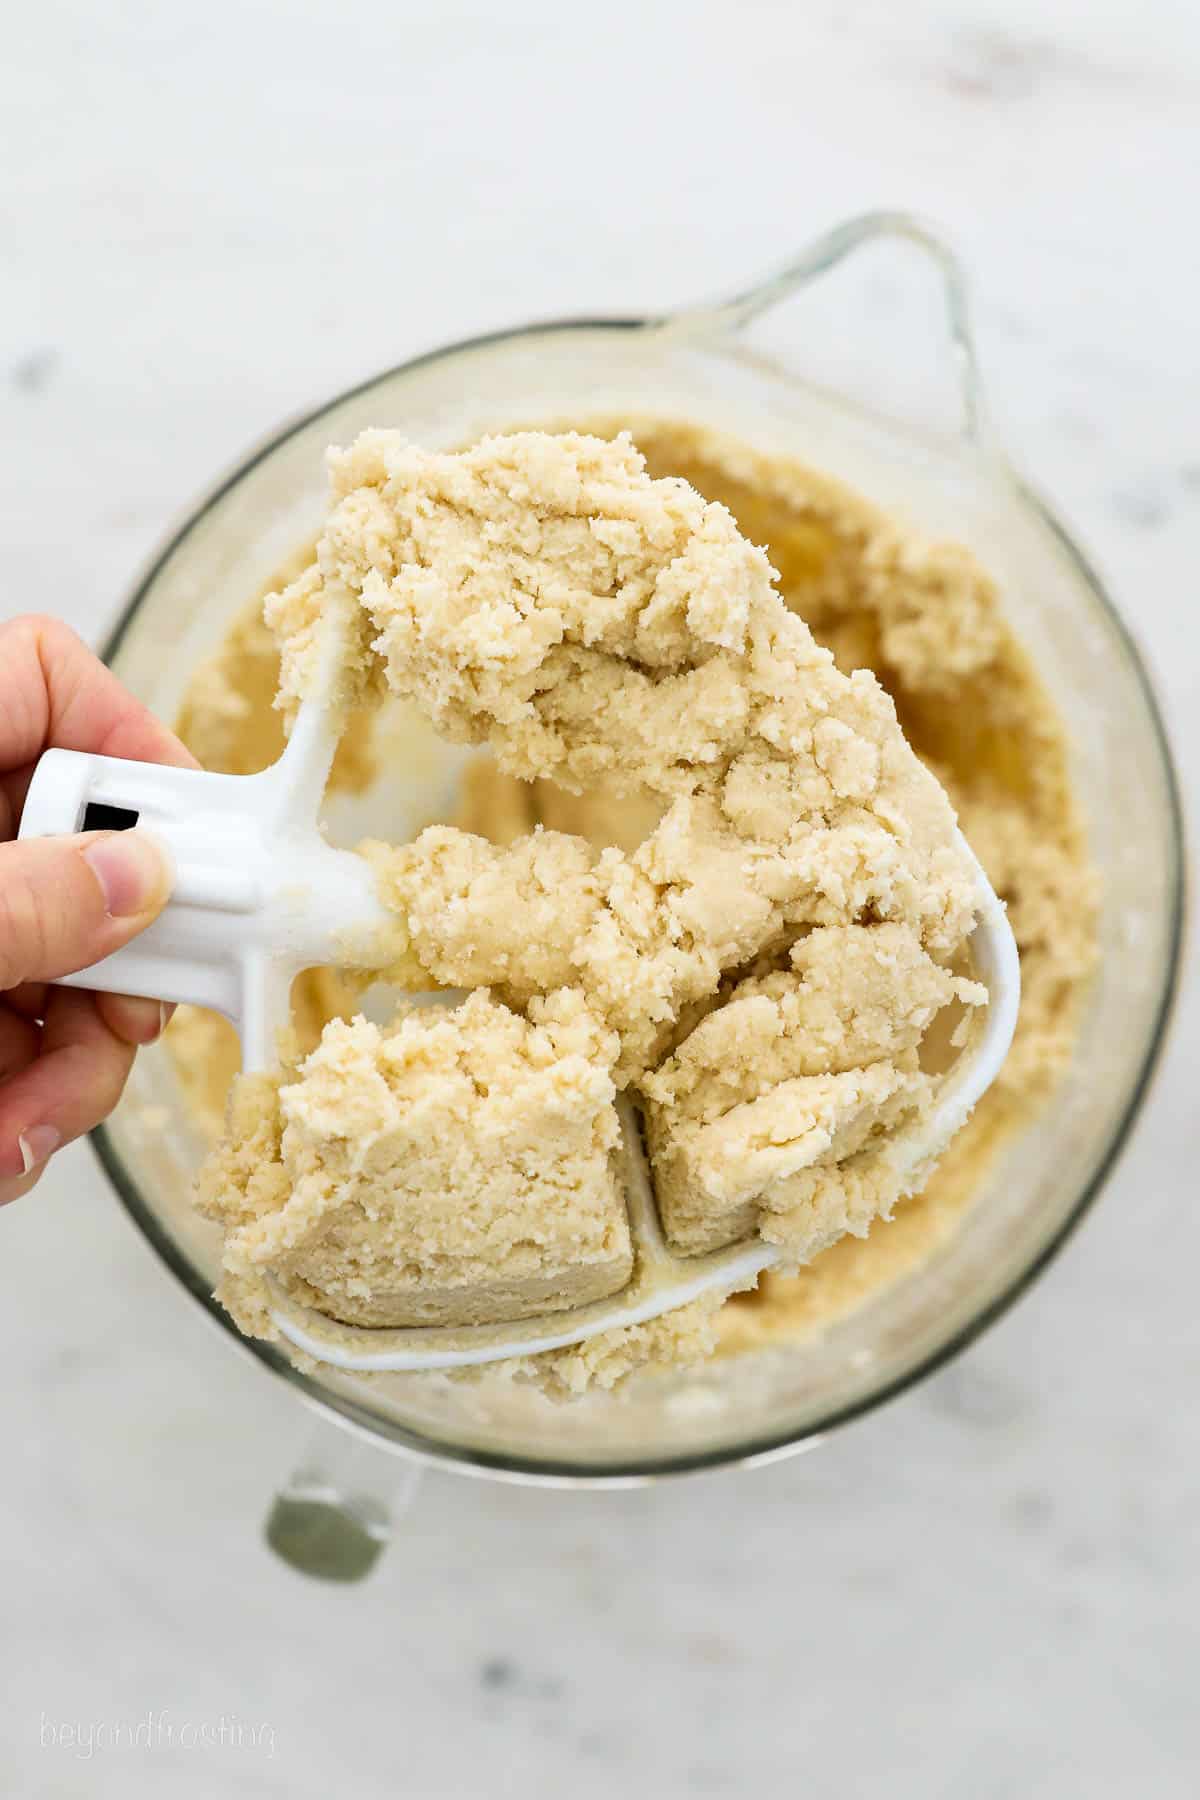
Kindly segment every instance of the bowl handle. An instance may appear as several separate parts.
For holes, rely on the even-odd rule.
[[[987,436],[984,396],[971,323],[964,272],[958,258],[934,228],[913,214],[888,210],[860,215],[845,221],[812,241],[799,255],[755,285],[724,300],[675,313],[664,324],[682,335],[708,336],[744,329],[748,324],[837,267],[863,245],[880,240],[896,240],[913,245],[932,262],[940,278],[945,310],[947,340],[955,375],[961,411],[959,433],[972,446],[982,446]]]
[[[310,1435],[294,1470],[273,1499],[263,1533],[270,1548],[294,1570],[321,1579],[346,1583],[360,1581],[370,1573],[390,1540],[395,1525],[411,1505],[424,1471],[415,1460],[358,1441],[342,1428],[323,1423]]]

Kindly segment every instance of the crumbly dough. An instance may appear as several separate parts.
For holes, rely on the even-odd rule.
[[[560,991],[576,994],[616,1038],[615,1080],[651,1097],[649,1151],[667,1237],[685,1253],[718,1247],[761,1229],[796,1265],[847,1231],[862,1232],[925,1172],[891,1153],[895,1134],[931,1114],[936,1082],[918,1068],[917,1047],[934,1014],[955,1000],[982,1005],[987,994],[930,960],[959,952],[975,920],[979,883],[943,792],[904,742],[890,701],[867,671],[845,676],[776,594],[767,557],[741,536],[729,512],[675,479],[652,480],[630,439],[532,433],[486,439],[460,455],[422,451],[393,433],[370,432],[332,459],[334,502],[313,566],[265,606],[282,646],[281,702],[289,710],[313,680],[314,618],[351,599],[359,610],[353,690],[415,700],[448,736],[488,742],[511,772],[576,788],[598,777],[661,797],[668,811],[632,856],[540,828],[504,849],[450,827],[430,828],[408,847],[374,846],[383,897],[409,934],[405,955],[439,985],[493,989],[514,1009]],[[780,963],[764,991],[732,991],[740,1032],[726,1032],[722,1052],[739,1063],[736,1102],[713,1080],[696,1118],[658,1065],[691,1016],[721,1002],[725,977],[765,956]],[[786,1016],[790,1057],[760,1055],[775,1001]],[[837,1041],[830,1019],[857,1013],[865,1023]]]
[[[406,1326],[503,1320],[588,1303],[621,1289],[633,1271],[630,1238],[616,1155],[619,1136],[611,1073],[616,1047],[570,991],[531,1001],[526,1019],[479,992],[458,1007],[408,1012],[386,1032],[364,1018],[332,1022],[293,1078],[258,1075],[236,1083],[228,1133],[201,1173],[197,1204],[226,1228],[224,1294],[238,1318],[256,1322],[268,1310],[267,1277],[287,1298],[357,1326]]]
[[[647,1133],[660,1215],[674,1245],[695,1254],[759,1232],[780,1242],[800,1242],[805,1263],[848,1232],[863,1236],[902,1185],[889,1160],[894,1130],[909,1114],[926,1110],[936,1081],[919,1066],[918,1050],[934,1017],[957,998],[984,1002],[984,990],[955,977],[928,957],[911,931],[897,923],[816,928],[792,945],[788,969],[737,983],[723,1004],[705,1015],[664,1064],[644,1077]]]
[[[535,1359],[538,1380],[569,1389],[617,1379],[643,1358],[702,1354],[715,1333],[727,1351],[798,1338],[862,1301],[929,1254],[955,1225],[998,1147],[1042,1102],[1072,1043],[1076,1005],[1094,952],[1094,897],[1069,788],[1062,728],[1007,626],[987,574],[961,549],[920,543],[856,495],[791,461],[761,458],[746,447],[693,428],[646,421],[635,428],[653,474],[680,471],[702,492],[729,505],[746,535],[766,543],[788,606],[832,649],[843,671],[869,664],[894,696],[905,732],[953,795],[969,837],[1008,903],[1022,951],[1024,990],[1017,1042],[1006,1070],[919,1195],[905,1200],[892,1222],[825,1248],[794,1277],[772,1276],[718,1310],[696,1309],[610,1342]],[[558,781],[522,779],[482,756],[466,772],[458,822],[500,849],[518,844],[537,825],[588,838],[591,858],[570,851],[581,882],[609,849],[631,861],[679,799],[710,798],[694,771],[656,762],[657,792],[634,780],[603,730],[591,733],[587,756],[609,759],[600,773],[563,767],[562,721],[536,688],[530,699],[543,743],[549,730]],[[660,1155],[660,1200],[730,1095],[703,1104],[707,1084],[725,1082],[725,1060],[712,1028],[744,1026],[748,1063],[758,1021],[771,1035],[803,988],[789,956],[845,920],[793,927],[752,972],[729,970],[718,984],[720,1002],[683,1003],[673,1034],[642,1071],[652,1123],[674,1110],[673,1163]],[[241,753],[252,759],[273,652],[251,625],[267,681],[261,683],[236,641],[191,691],[180,728],[202,760],[219,768]],[[198,1119],[210,1130],[235,1052],[227,1026],[183,1010],[167,1037],[181,1070],[192,1072]],[[421,679],[444,697],[453,729],[477,739],[480,720],[449,674],[424,647]],[[195,1049],[218,1038],[225,1045],[201,1094]],[[519,767],[529,734],[516,718],[498,749]],[[948,980],[945,952],[911,938],[941,981]],[[308,1012],[333,1016],[345,997],[308,993]],[[707,643],[688,671],[737,651]],[[546,653],[551,660],[595,647],[564,641]],[[837,1076],[833,1052],[829,1069],[786,1076],[789,1081]],[[529,868],[529,845],[507,866],[509,875]],[[892,1043],[888,1062],[911,1061],[911,1047]],[[761,1103],[757,1093],[736,1100],[732,1114]],[[862,932],[869,939],[886,921],[873,918]],[[583,786],[578,795],[557,784],[566,777]]]
[[[727,434],[656,418],[630,423],[652,473],[670,470],[728,506],[745,534],[768,547],[785,601],[833,652],[840,668],[871,667],[893,698],[905,736],[947,789],[966,836],[1007,908],[1021,956],[1021,1001],[1014,1042],[1000,1074],[920,1189],[863,1240],[847,1235],[794,1275],[765,1274],[754,1291],[733,1296],[718,1315],[719,1349],[732,1353],[797,1342],[836,1323],[929,1260],[957,1229],[1001,1151],[1046,1107],[1073,1051],[1081,1006],[1097,953],[1099,891],[1071,781],[1069,739],[1034,665],[1005,618],[1003,599],[986,570],[961,545],[927,539],[841,483],[791,457],[765,455]],[[485,775],[473,774],[476,815],[486,817]],[[611,815],[605,803],[597,816],[604,831]]]

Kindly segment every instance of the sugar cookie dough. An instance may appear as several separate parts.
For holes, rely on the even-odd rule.
[[[615,1292],[629,1280],[633,1256],[619,1173],[611,1068],[616,1048],[572,992],[531,1000],[526,1019],[479,992],[455,1009],[409,1012],[385,1032],[364,1018],[332,1021],[293,1081],[262,1074],[237,1081],[225,1146],[202,1171],[197,1205],[226,1226],[224,1266],[241,1313],[270,1311],[265,1274],[286,1297],[348,1323],[369,1326],[460,1324],[510,1319],[586,1303]]]
[[[359,704],[383,688],[422,707],[448,736],[488,742],[511,772],[577,788],[599,776],[659,795],[669,808],[637,852],[593,851],[583,838],[538,830],[504,850],[451,828],[430,828],[408,847],[373,846],[384,898],[409,936],[403,978],[494,991],[510,1008],[533,1009],[547,996],[574,995],[614,1042],[613,1079],[647,1095],[651,1165],[667,1236],[685,1253],[714,1248],[761,1230],[796,1264],[890,1208],[916,1178],[890,1148],[895,1134],[931,1111],[937,1082],[918,1067],[919,1041],[937,1011],[955,1001],[982,1005],[987,994],[931,960],[960,953],[977,914],[978,881],[943,792],[905,744],[890,701],[867,671],[846,677],[777,596],[766,555],[742,538],[730,514],[678,480],[651,480],[631,440],[531,433],[486,439],[460,455],[423,451],[391,433],[370,432],[332,459],[334,503],[312,566],[265,606],[282,651],[281,703],[289,711],[311,683],[319,620],[352,605],[356,624],[346,672]],[[683,1030],[678,1056],[694,1072],[707,1052],[694,1049],[682,1018],[728,1001],[741,1028],[721,1040],[733,1097],[714,1079],[691,1110],[659,1064]],[[726,977],[764,957],[778,965],[765,983],[723,989]],[[505,1074],[506,1043],[479,1047],[477,1066]],[[762,1052],[773,1021],[787,1019],[778,1055]],[[425,1257],[419,1279],[435,1288],[443,1262]],[[323,1165],[341,1194],[342,1158],[328,1154]]]
[[[815,928],[791,947],[788,970],[742,981],[642,1083],[658,1210],[672,1243],[695,1254],[767,1229],[761,1212],[802,1221],[802,1260],[806,1262],[848,1232],[864,1236],[874,1217],[888,1214],[899,1192],[886,1154],[871,1155],[866,1148],[930,1101],[935,1082],[918,1066],[918,1047],[937,1013],[965,993],[980,1001],[984,995],[933,962],[905,926],[885,923]]]
[[[775,602],[757,554],[686,488],[661,507],[624,492],[635,457],[628,443],[587,451],[608,487],[600,537],[584,542],[561,469],[534,470],[531,485],[555,529],[524,538],[502,529],[496,550],[539,578],[514,585],[522,629],[462,651],[452,601],[465,584],[440,588],[429,567],[396,582],[395,515],[387,513],[387,434],[375,434],[344,457],[337,477],[372,546],[363,562],[348,516],[311,563],[299,594],[272,603],[275,624],[323,582],[362,579],[369,624],[362,646],[364,690],[386,673],[468,741],[489,735],[499,757],[480,758],[464,776],[457,831],[434,832],[398,853],[376,852],[426,965],[492,985],[495,1005],[521,1015],[556,971],[622,1045],[610,1073],[645,1099],[662,1205],[681,1240],[750,1220],[786,1228],[790,1183],[804,1182],[808,1264],[797,1277],[769,1277],[753,1296],[535,1362],[542,1383],[608,1385],[642,1360],[794,1339],[857,1303],[928,1253],[956,1221],[998,1145],[1040,1102],[1071,1044],[1075,1005],[1094,950],[1094,900],[1067,784],[1061,728],[1005,624],[992,584],[965,551],[921,542],[845,489],[788,460],[762,458],[726,438],[656,421],[635,428],[655,474],[677,471],[730,508],[779,569],[785,601],[836,654],[838,671],[805,633],[770,621],[764,636],[837,696],[830,713],[797,717],[764,690],[761,611]],[[860,742],[877,749],[886,788],[904,762],[890,754],[890,732],[919,776],[890,715],[861,730],[852,669],[870,664],[899,702],[904,730],[960,805],[968,834],[1009,904],[1023,953],[1024,995],[1016,1049],[1000,1086],[988,1095],[925,1188],[882,1224],[889,1202],[867,1182],[850,1189],[840,1171],[869,1165],[871,1151],[853,1147],[855,1106],[889,1129],[888,1106],[918,1110],[926,1077],[914,1052],[933,1012],[977,999],[948,968],[970,910],[958,870],[934,868],[938,829],[906,851],[898,880],[855,912],[770,834],[781,817],[795,840],[877,826],[879,793]],[[255,633],[255,678],[234,639],[189,691],[182,733],[210,767],[252,764],[270,652],[260,625]],[[884,951],[894,933],[914,1005],[881,1003],[860,1044],[838,1044],[815,1022],[821,941],[842,931]],[[762,864],[781,880],[755,954],[697,976],[709,922],[696,869],[731,844],[768,848]],[[205,1122],[213,1119],[236,1052],[221,1022],[184,1012],[167,1035]],[[497,945],[482,897],[513,904],[557,897],[563,868],[587,930],[520,933]],[[486,475],[478,460],[471,480],[448,477],[429,515],[400,521],[428,564],[457,536]],[[633,1004],[579,950],[599,919],[665,1014],[639,1037]],[[575,585],[544,587],[548,538],[568,532],[608,602],[602,628],[590,637]],[[811,1165],[781,1173],[769,1128],[772,1096],[793,1082],[818,1084],[786,1092],[788,1134],[828,1140]],[[805,770],[804,813],[766,812],[747,771],[774,779],[794,755]],[[316,971],[301,989],[304,1044],[314,1042],[318,1020],[350,1009]],[[680,733],[672,747],[633,723],[629,702],[639,694]],[[738,1187],[745,1151],[762,1147],[772,1166],[749,1197]],[[698,601],[657,580],[686,549]],[[565,666],[592,696],[582,722],[553,677]],[[203,1083],[187,1048],[200,1034],[223,1049]],[[465,557],[466,617],[488,609],[471,556]],[[677,904],[665,942],[644,928],[664,899]],[[303,654],[284,660],[284,690],[301,691]],[[449,882],[441,927],[424,877]],[[724,586],[704,585],[704,558],[724,557]],[[414,631],[433,592],[434,631]],[[730,701],[730,663],[750,670]],[[830,715],[849,735],[816,731]],[[696,1194],[699,1173],[721,1193]]]

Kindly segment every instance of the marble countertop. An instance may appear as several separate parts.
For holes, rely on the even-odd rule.
[[[1102,1205],[1036,1289],[962,1360],[815,1454],[765,1469],[628,1492],[558,1494],[430,1476],[373,1580],[353,1590],[303,1582],[262,1548],[260,1518],[309,1427],[280,1382],[232,1355],[134,1238],[85,1146],[64,1152],[36,1196],[0,1218],[1,1391],[0,1785],[15,1796],[227,1796],[741,1794],[1013,1800],[1195,1795],[1200,1745],[1194,1700],[1200,1459],[1196,1069],[1200,1062],[1200,993],[1187,982],[1164,1070]],[[886,203],[919,209],[945,226],[973,276],[983,366],[1002,433],[1094,553],[1154,666],[1186,784],[1200,771],[1200,440],[1196,427],[1200,267],[1193,213],[1200,134],[1200,13],[1172,0],[994,7],[988,0],[610,4],[295,7],[282,0],[79,8],[53,1],[25,11],[0,69],[0,216],[9,250],[0,356],[6,426],[0,612],[45,608],[99,638],[137,569],[195,493],[281,419],[423,347],[532,316],[658,308],[741,284],[845,214]],[[104,1720],[151,1737],[117,1748],[94,1737]],[[61,1741],[64,1724],[92,1735],[91,1755]],[[225,1743],[191,1743],[224,1716]]]

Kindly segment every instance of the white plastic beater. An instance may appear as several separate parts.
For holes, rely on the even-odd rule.
[[[66,985],[209,1007],[227,1015],[239,1032],[245,1070],[266,1070],[277,1063],[278,1032],[288,1023],[291,982],[300,970],[323,964],[379,969],[387,963],[389,916],[377,897],[372,870],[361,857],[326,844],[317,819],[343,721],[335,702],[340,665],[338,634],[325,630],[314,695],[301,705],[285,752],[270,769],[248,776],[215,774],[55,749],[39,759],[19,826],[22,838],[77,832],[101,823],[141,824],[167,847],[176,868],[172,895],[158,919],[126,948],[63,980]],[[489,1326],[352,1328],[281,1298],[274,1322],[291,1345],[324,1363],[350,1371],[417,1371],[480,1364],[578,1344],[604,1331],[642,1323],[710,1293],[746,1287],[779,1260],[779,1249],[756,1238],[700,1257],[672,1253],[662,1234],[635,1112],[621,1101],[626,1196],[635,1256],[633,1276],[617,1295],[568,1311]],[[974,971],[990,992],[982,1025],[973,1025],[970,1043],[944,1076],[934,1115],[891,1144],[898,1169],[913,1169],[955,1132],[998,1073],[1011,1042],[1019,998],[1019,957],[1004,908],[979,867],[981,911],[971,942]]]

